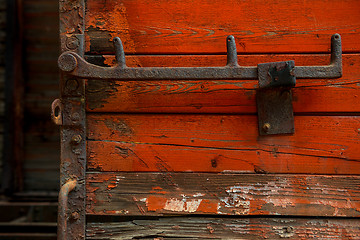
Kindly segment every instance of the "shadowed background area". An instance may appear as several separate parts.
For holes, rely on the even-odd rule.
[[[1,121],[0,130],[0,152],[1,156],[0,173],[0,184],[1,188],[0,203],[0,239],[56,239],[57,196],[59,187],[59,128],[53,124],[50,118],[50,106],[52,101],[59,96],[59,74],[57,66],[57,59],[59,52],[59,37],[58,0],[0,0],[0,117]]]

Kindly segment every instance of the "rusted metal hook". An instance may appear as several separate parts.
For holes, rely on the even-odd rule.
[[[70,192],[75,188],[77,184],[77,180],[70,180],[64,184],[61,188],[59,193],[59,197],[58,218],[58,240],[67,240],[67,230],[68,210],[68,197]]]

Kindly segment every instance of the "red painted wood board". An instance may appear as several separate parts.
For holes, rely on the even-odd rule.
[[[172,1],[164,0],[149,1],[145,0],[117,0],[109,1],[87,0],[85,22],[86,52],[99,53],[106,53],[113,52],[111,40],[117,36],[122,37],[126,53],[147,54],[170,53],[174,54],[189,53],[222,53],[226,51],[225,42],[226,36],[233,34],[237,40],[238,51],[242,53],[255,53],[324,52],[330,52],[330,36],[336,33],[342,34],[344,51],[349,52],[359,52],[360,48],[359,33],[360,5],[357,0],[332,0],[312,1],[294,0],[290,2],[286,0],[227,1],[213,0]]]
[[[257,117],[246,115],[202,115],[160,114],[156,115],[146,114],[88,114],[87,125],[88,132],[87,153],[88,158],[87,162],[88,170],[93,171],[111,171],[180,172],[224,172],[231,171],[247,173],[293,173],[324,174],[360,174],[360,117],[338,116],[295,116],[295,134],[282,136],[258,136]]]

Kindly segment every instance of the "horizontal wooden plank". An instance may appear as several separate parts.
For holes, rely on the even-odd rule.
[[[87,124],[88,132],[87,152],[88,156],[87,164],[88,170],[105,171],[173,171],[216,172],[233,171],[252,173],[307,173],[330,174],[360,174],[360,117],[314,116],[295,116],[295,134],[278,136],[258,136],[257,116],[221,115],[127,115],[123,114],[111,115],[88,114]]]
[[[139,215],[196,214],[245,215],[281,215],[304,216],[335,216],[360,217],[360,176],[330,176],[308,175],[235,174],[183,173],[119,173],[87,173],[86,185],[87,197],[87,214],[106,215]]]
[[[256,103],[255,99],[258,80],[216,81],[110,81],[88,80],[86,90],[87,110],[94,112],[133,112],[218,113],[256,113]],[[343,77],[338,79],[298,79],[293,92],[293,104],[295,113],[314,112],[360,112],[360,55],[354,54],[344,55],[343,66]],[[144,67],[151,66],[220,66],[225,64],[226,56],[211,56],[132,56],[128,58],[129,66],[140,66]],[[298,66],[305,65],[327,65],[330,61],[329,55],[247,55],[239,57],[241,64],[245,66],[255,66],[259,63],[266,62],[281,61],[293,59]],[[106,56],[102,59],[102,64],[112,65],[113,58]],[[100,63],[98,59],[90,58],[90,61]]]
[[[332,34],[338,33],[342,34],[344,51],[352,52],[360,50],[359,38],[360,34],[360,6],[357,0],[339,0],[311,1],[295,0],[291,1],[281,0],[267,1],[263,0],[253,1],[224,1],[216,0],[208,1],[196,0],[183,2],[163,0],[150,1],[146,0],[117,0],[109,1],[87,0],[86,22],[86,52],[113,52],[111,40],[117,36],[121,37],[124,43],[126,52],[147,54],[152,53],[222,53],[226,51],[225,42],[226,36],[233,34],[237,40],[237,47],[239,52],[247,53],[276,52],[328,52],[330,48],[330,38]]]
[[[360,219],[323,219],[301,218],[209,218],[199,217],[185,218],[178,217],[176,218],[165,218],[146,220],[136,220],[124,222],[103,222],[87,223],[86,235],[88,239],[94,240],[107,239],[199,239],[280,239],[288,238],[295,239],[356,239],[360,238]]]

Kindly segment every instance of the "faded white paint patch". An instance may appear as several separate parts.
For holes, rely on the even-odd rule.
[[[277,201],[279,195],[281,195],[281,192],[284,187],[289,185],[286,179],[278,179],[280,180],[268,182],[267,184],[241,185],[230,186],[226,190],[227,196],[220,199],[222,207],[228,208],[232,208],[233,213],[238,214],[248,214],[251,209],[251,202],[258,198],[265,195],[269,202],[275,204],[279,206],[286,206],[293,203],[289,200],[281,200]],[[273,199],[276,195],[275,200]]]
[[[206,195],[202,193],[201,193],[197,193],[192,196],[194,197],[201,197]]]
[[[147,200],[147,198],[143,198],[138,201],[142,202],[146,202]]]
[[[184,198],[181,200],[173,198],[168,200],[167,201],[165,205],[164,210],[172,211],[177,212],[188,212],[193,213],[191,212],[196,212],[202,201],[202,199],[194,199],[188,200],[185,198]]]
[[[116,176],[116,180],[119,181],[122,179],[125,179],[125,176]]]

